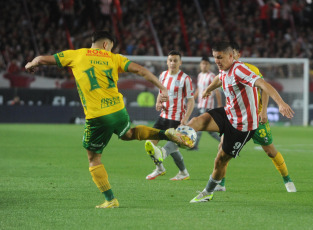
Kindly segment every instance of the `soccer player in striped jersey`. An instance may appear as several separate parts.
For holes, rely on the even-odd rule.
[[[214,104],[214,96],[216,96],[218,106],[216,107],[222,107],[221,94],[219,90],[220,89],[216,89],[211,95],[206,98],[202,98],[202,94],[205,89],[210,85],[213,80],[215,76],[215,74],[214,73],[210,71],[210,68],[211,64],[208,57],[204,56],[201,61],[200,64],[200,68],[201,72],[198,74],[197,81],[197,89],[196,89],[194,97],[198,99],[197,109],[197,113],[196,117],[202,114],[208,109],[212,109],[215,107]],[[203,132],[199,131],[197,133],[197,139],[195,145],[191,150],[198,150],[198,146],[202,133]],[[219,142],[221,138],[220,137],[218,133],[214,132],[208,132],[211,136]]]
[[[212,109],[201,115],[191,120],[187,125],[198,131],[215,131],[224,134],[224,140],[222,146],[218,149],[218,153],[214,163],[214,169],[206,186],[202,192],[197,196],[189,202],[194,203],[209,201],[213,199],[213,193],[215,188],[225,176],[228,163],[233,158],[237,157],[244,145],[251,139],[254,134],[259,122],[258,111],[258,99],[257,88],[264,90],[278,104],[280,113],[288,118],[292,118],[294,112],[289,105],[285,103],[278,93],[271,85],[267,83],[253,72],[244,64],[235,60],[231,43],[227,42],[218,42],[212,47],[214,60],[220,71],[219,75],[215,77],[213,81],[203,93],[203,97],[207,96],[218,87],[222,86],[226,99],[226,106],[221,108]]]
[[[176,132],[174,129],[165,131],[143,126],[138,126],[134,128],[130,128],[130,120],[123,101],[123,96],[119,92],[117,87],[118,73],[127,72],[136,73],[152,83],[160,89],[159,101],[165,102],[168,98],[167,90],[153,74],[143,67],[131,61],[127,58],[119,54],[115,54],[111,52],[114,44],[114,38],[111,33],[104,31],[98,31],[92,34],[92,47],[75,50],[67,50],[53,55],[43,56],[38,56],[24,66],[28,72],[34,72],[36,66],[47,65],[57,65],[60,67],[71,67],[75,78],[78,91],[85,113],[86,119],[83,141],[83,146],[87,151],[89,163],[89,170],[94,182],[105,197],[105,202],[95,208],[114,208],[119,207],[118,201],[114,196],[108,179],[108,175],[101,161],[102,153],[114,133],[122,140],[139,140],[158,139],[170,140],[185,143],[184,136],[178,137],[173,136]]]
[[[156,110],[162,112],[154,125],[154,128],[161,129],[176,128],[180,125],[186,125],[194,108],[194,99],[191,79],[187,74],[180,70],[180,66],[182,65],[181,54],[177,51],[174,50],[169,52],[167,62],[168,70],[161,73],[159,80],[168,90],[169,100],[166,102],[162,102],[159,94],[157,98],[156,106]],[[178,174],[169,180],[186,180],[190,178],[189,174],[184,164],[183,157],[175,143],[171,142],[167,142],[163,148],[156,146],[159,141],[156,140],[152,141],[146,141],[145,146],[146,151],[153,160],[157,168],[145,178],[148,180],[152,180],[159,176],[164,175],[166,171],[162,162],[170,154],[179,170]]]
[[[296,188],[289,175],[287,167],[284,159],[281,153],[277,151],[274,145],[270,126],[267,117],[267,108],[269,97],[267,93],[258,89],[258,95],[259,99],[258,103],[259,107],[258,109],[259,117],[259,125],[255,133],[252,138],[254,143],[260,145],[268,156],[270,157],[273,163],[276,168],[280,173],[283,179],[287,192],[296,192]],[[238,60],[240,57],[240,51],[239,46],[236,42],[232,42],[232,46],[235,60],[239,61]],[[251,70],[262,78],[264,78],[257,67],[248,63],[243,63],[251,69]],[[225,182],[225,176],[219,185],[216,186],[215,191],[226,191]],[[221,147],[223,141],[223,137],[220,146]]]

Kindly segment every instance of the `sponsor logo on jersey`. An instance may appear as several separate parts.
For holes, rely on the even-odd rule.
[[[93,56],[108,57],[112,57],[109,55],[110,54],[104,51],[92,49],[88,49],[90,50],[87,50],[86,56]]]
[[[102,98],[101,101],[101,106],[102,110],[103,108],[107,108],[115,105],[120,103],[121,101],[120,102],[120,97],[118,96],[119,97],[106,98]]]

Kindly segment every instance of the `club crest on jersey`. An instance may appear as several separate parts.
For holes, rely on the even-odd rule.
[[[178,80],[175,81],[175,86],[178,86],[176,87],[180,86],[180,81]]]

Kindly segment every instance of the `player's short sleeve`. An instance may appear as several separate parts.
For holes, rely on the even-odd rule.
[[[192,81],[190,77],[188,75],[185,80],[185,88],[186,98],[192,98],[194,96],[193,91]]]
[[[120,54],[115,54],[115,60],[118,67],[118,72],[120,73],[124,72],[128,72],[128,67],[131,62],[128,58]]]
[[[71,67],[73,64],[74,57],[77,56],[74,54],[78,51],[74,50],[67,50],[65,51],[64,51],[54,54],[54,57],[59,68],[60,67],[67,67],[65,66]]]
[[[235,68],[234,73],[234,74],[236,82],[239,82],[245,85],[247,85],[251,87],[253,87],[256,80],[260,78],[261,77],[257,75],[246,66],[244,65],[239,65]]]

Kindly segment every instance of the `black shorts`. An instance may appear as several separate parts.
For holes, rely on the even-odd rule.
[[[154,128],[158,129],[165,130],[169,128],[175,128],[175,129],[180,125],[180,121],[171,120],[163,118],[159,116],[158,120],[156,122],[153,127]]]
[[[253,136],[255,132],[255,130],[244,132],[238,130],[234,128],[231,124],[228,119],[225,111],[223,107],[219,108],[217,108],[210,110],[207,111],[212,117],[218,126],[220,130],[220,135],[224,134],[224,138],[222,148],[226,154],[228,154],[234,157],[238,156],[239,153],[243,147]]]

